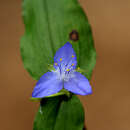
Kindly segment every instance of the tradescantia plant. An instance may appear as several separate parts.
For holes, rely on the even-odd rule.
[[[29,72],[33,79],[38,80],[36,84],[32,93],[32,100],[36,100],[40,102],[39,110],[34,121],[34,130],[83,130],[84,124],[84,111],[82,105],[80,101],[76,95],[88,95],[92,93],[92,89],[89,83],[89,81],[91,78],[92,71],[96,62],[96,54],[93,42],[91,30],[90,26],[86,17],[84,13],[77,0],[24,0],[22,13],[25,26],[25,32],[21,40],[20,49],[21,47],[21,54],[25,69]]]

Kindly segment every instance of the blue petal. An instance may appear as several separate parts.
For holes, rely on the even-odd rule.
[[[57,79],[57,75],[53,72],[48,72],[44,74],[37,83],[33,91],[32,96],[32,97],[37,98],[42,98],[46,96],[48,96],[54,94],[58,92],[62,89],[63,85],[62,81]]]
[[[73,49],[71,44],[68,42],[66,44],[59,49],[56,53],[54,57],[54,65],[55,69],[60,68],[62,72],[63,71],[66,71],[67,69],[71,70],[75,69],[77,64],[76,55],[74,49]]]
[[[67,81],[64,82],[64,88],[69,91],[76,94],[81,95],[85,95],[92,94],[92,89],[87,78],[80,73],[78,72],[74,72],[74,76]]]

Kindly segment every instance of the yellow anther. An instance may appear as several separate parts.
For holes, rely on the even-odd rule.
[[[80,70],[80,67],[78,67],[77,70]]]
[[[72,55],[72,58],[74,58],[74,55]]]
[[[62,58],[60,58],[60,61],[62,61]]]
[[[65,70],[68,71],[70,71],[70,69]]]
[[[74,66],[74,64],[71,65]]]
[[[55,63],[53,63],[57,66],[59,64]]]

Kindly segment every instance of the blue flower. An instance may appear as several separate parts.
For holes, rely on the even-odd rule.
[[[55,69],[50,72],[45,73],[36,84],[36,85],[33,91],[32,96],[34,98],[41,98],[55,94],[59,92],[60,90],[64,89],[71,92],[75,94],[82,95],[87,95],[92,93],[92,89],[89,83],[88,79],[79,72],[76,72],[76,66],[77,64],[76,55],[73,49],[71,44],[68,41],[66,44],[59,49],[56,53],[54,57],[54,65],[53,65]]]

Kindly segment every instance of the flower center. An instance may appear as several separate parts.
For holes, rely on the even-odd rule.
[[[56,73],[58,81],[59,80],[67,81],[74,76],[74,74],[73,76],[74,70],[66,69],[65,71],[61,71],[60,68],[58,68],[53,72]]]
[[[70,58],[65,61],[65,59],[60,57],[57,62],[54,63],[55,67],[56,70],[54,71],[57,75],[57,77],[59,80],[68,81],[72,76],[73,78],[74,67],[75,69],[75,64],[74,60],[75,56],[73,53]]]

